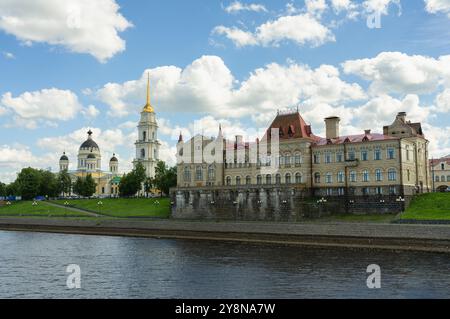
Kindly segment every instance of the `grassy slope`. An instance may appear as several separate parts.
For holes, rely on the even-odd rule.
[[[450,220],[450,193],[428,193],[430,194],[425,194],[415,197],[406,211],[402,216],[403,219],[409,219],[432,220]]]
[[[88,217],[89,215],[77,212],[73,212],[69,210],[65,210],[64,208],[60,208],[48,205],[44,202],[38,202],[38,206],[33,206],[31,201],[21,201],[19,202],[14,202],[9,206],[4,206],[0,207],[0,217],[3,216],[41,216],[48,217],[49,215],[57,217],[70,217],[77,216]]]
[[[118,199],[108,199],[100,199],[103,204],[100,209],[98,204],[99,200],[98,199],[68,200],[70,206],[71,206],[99,213],[105,215],[115,217],[155,217],[168,218],[170,211],[170,202],[168,198],[147,199],[143,198],[135,199],[126,199],[122,198]],[[59,204],[62,204],[66,201],[54,201]],[[158,201],[159,205],[155,203]]]

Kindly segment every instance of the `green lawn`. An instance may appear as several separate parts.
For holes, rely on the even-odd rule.
[[[12,205],[0,206],[0,217],[5,216],[32,216],[49,217],[47,216],[56,217],[87,217],[90,215],[82,213],[69,211],[63,208],[56,207],[48,205],[44,202],[37,202],[36,206],[32,206],[33,201],[21,201],[17,202],[11,202]]]
[[[123,198],[115,199],[107,198],[109,199],[92,199],[68,200],[69,205],[77,208],[84,209],[104,215],[114,217],[153,217],[168,218],[170,211],[170,200],[167,198],[160,198],[148,199],[144,198],[128,199]],[[65,200],[56,201],[54,202],[60,204],[64,204]],[[97,205],[100,200],[104,205]]]
[[[402,219],[434,220],[450,220],[450,193],[430,193],[417,196],[412,200],[411,204],[402,216]]]

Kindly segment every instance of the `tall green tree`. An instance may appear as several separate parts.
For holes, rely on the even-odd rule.
[[[58,194],[58,181],[55,174],[49,171],[40,171],[41,176],[39,189],[38,193],[41,195],[48,197],[56,197]]]
[[[12,183],[11,183],[6,186],[6,196],[16,196],[20,195],[20,192],[18,183],[16,181]]]
[[[87,197],[91,197],[95,192],[96,190],[97,184],[92,177],[92,175],[90,174],[88,174],[84,182],[84,193],[83,195]]]
[[[58,192],[63,194],[66,195],[70,195],[72,184],[71,178],[67,170],[62,170],[58,175]]]
[[[78,195],[83,196],[82,194],[83,192],[84,182],[82,178],[81,177],[77,177],[76,181],[73,184],[73,192]]]
[[[148,195],[151,191],[153,187],[154,183],[154,181],[151,177],[147,177],[144,182],[144,191],[147,197],[148,197]]]
[[[140,163],[137,163],[133,170],[127,174],[123,176],[120,182],[119,187],[120,196],[126,196],[124,197],[133,196],[137,194],[141,189],[146,179],[146,175],[144,166]],[[145,184],[144,187],[145,189]]]
[[[159,161],[155,169],[155,173],[154,184],[161,192],[161,197],[164,194],[168,195],[171,187],[175,187],[177,182],[177,172],[176,167],[168,168],[165,162]]]
[[[6,184],[0,182],[0,196],[4,197],[5,195],[6,197],[6,186],[7,188]]]
[[[18,175],[16,181],[18,185],[20,194],[24,200],[30,200],[41,194],[39,192],[40,190],[42,175],[40,171],[29,167],[30,168],[24,168]]]
[[[93,179],[91,174],[88,174],[85,178],[79,177],[77,177],[77,179],[73,185],[73,189],[74,193],[78,194],[78,195],[86,197],[90,197],[95,193],[97,185]]]

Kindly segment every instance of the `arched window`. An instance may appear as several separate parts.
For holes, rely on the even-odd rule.
[[[332,173],[328,172],[327,174],[326,172],[326,183],[332,183]]]
[[[272,178],[270,174],[267,174],[266,177],[266,184],[272,184]]]
[[[241,185],[241,177],[240,176],[236,176],[236,185]]]
[[[146,141],[147,137],[147,133],[145,130],[143,133],[143,141]]]
[[[281,184],[281,175],[280,174],[276,174],[276,184]]]
[[[226,185],[229,186],[231,185],[231,178],[232,177],[228,176],[226,178]]]
[[[352,182],[356,182],[357,178],[356,177],[356,173],[355,171],[351,171],[350,174],[350,181]]]
[[[381,169],[376,169],[375,171],[376,181],[382,181],[382,173]]]
[[[257,184],[260,185],[262,184],[262,176],[261,175],[257,175]]]
[[[184,169],[184,181],[186,182],[190,182],[191,180],[191,173],[190,168],[186,166]]]
[[[363,174],[363,182],[368,182],[369,180],[369,172],[366,170],[364,170],[362,174]]]
[[[214,164],[213,166],[212,164],[208,166],[208,179],[210,180],[214,180],[215,178],[215,169]]]
[[[295,181],[298,185],[299,184],[303,182],[301,173],[296,173],[295,177]]]
[[[295,164],[298,165],[302,163],[302,158],[301,154],[297,153],[295,155]]]
[[[317,171],[314,175],[314,182],[316,183],[320,183],[320,173],[318,172]]]
[[[250,176],[246,176],[246,185],[251,185],[251,177]]]
[[[196,169],[196,180],[201,181],[199,180],[203,180],[203,171],[201,166],[197,166]]]
[[[157,157],[157,151],[158,150],[154,149],[154,160],[155,158],[157,161],[158,157],[157,159],[158,155]]]
[[[291,175],[290,173],[286,173],[285,178],[285,183],[287,184],[291,184]]]
[[[443,174],[441,177],[441,182],[445,182],[445,177]]]
[[[343,183],[344,181],[344,173],[343,171],[339,171],[337,175],[337,179],[339,183]]]
[[[391,169],[388,170],[388,180],[391,181],[396,181],[396,170],[391,168]]]
[[[141,158],[145,158],[145,149],[141,149]]]

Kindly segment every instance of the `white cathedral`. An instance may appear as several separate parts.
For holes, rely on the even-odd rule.
[[[93,133],[89,129],[87,140],[82,143],[79,149],[77,159],[77,170],[69,170],[69,158],[64,152],[59,161],[59,167],[60,171],[67,170],[70,175],[73,182],[79,177],[85,177],[90,173],[97,185],[95,196],[118,196],[119,192],[119,185],[121,178],[119,171],[119,161],[114,153],[109,162],[109,171],[103,171],[101,168],[101,154],[99,146],[92,138]],[[138,139],[135,143],[136,151],[136,156],[133,162],[133,166],[140,162],[146,170],[147,177],[155,177],[155,168],[159,158],[159,153],[160,143],[157,139],[157,133],[158,127],[154,110],[150,102],[150,82],[148,76],[147,85],[147,101],[141,112],[141,117],[137,127],[138,129]]]

